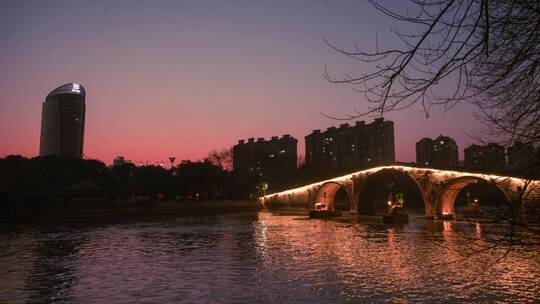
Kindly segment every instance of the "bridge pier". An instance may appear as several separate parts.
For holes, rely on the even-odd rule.
[[[351,178],[351,191],[352,195],[351,200],[351,209],[350,213],[355,215],[359,214],[358,210],[359,202],[359,194],[361,190],[362,190],[365,183],[365,180],[354,174]]]

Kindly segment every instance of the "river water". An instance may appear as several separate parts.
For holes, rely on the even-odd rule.
[[[472,242],[464,237],[463,231],[482,237],[482,225],[475,225],[472,230],[467,223],[425,221],[420,215],[412,217],[407,225],[387,225],[346,220],[309,220],[301,216],[281,216],[262,213],[114,221],[91,221],[40,223],[3,227],[0,233],[0,303],[313,303],[360,303],[369,302],[416,303],[501,302],[524,303],[540,302],[540,260],[538,252],[516,249],[500,261],[497,250],[465,257]]]

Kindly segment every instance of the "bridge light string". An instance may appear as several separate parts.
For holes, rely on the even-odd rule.
[[[321,181],[304,186],[270,194],[260,197],[259,200],[264,200],[287,195],[305,194],[305,192],[311,189],[322,185],[329,182],[335,182],[342,183],[358,175],[364,175],[374,173],[386,169],[393,169],[407,173],[416,171],[417,174],[424,174],[428,173],[434,175],[437,180],[444,178],[451,174],[451,178],[470,177],[474,177],[489,181],[493,181],[496,183],[507,181],[514,187],[525,187],[526,179],[488,174],[455,171],[449,170],[441,170],[430,168],[423,168],[404,166],[397,166],[381,166],[359,171],[338,177]],[[540,189],[540,180],[532,180],[529,185],[532,189]]]

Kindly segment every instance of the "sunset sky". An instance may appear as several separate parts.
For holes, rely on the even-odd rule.
[[[178,160],[203,158],[209,150],[230,147],[242,138],[290,134],[298,139],[299,155],[304,152],[304,137],[314,129],[322,129],[342,123],[325,117],[320,112],[338,116],[366,108],[365,98],[348,87],[328,83],[321,75],[326,65],[332,73],[361,71],[363,67],[356,61],[343,57],[324,44],[322,36],[340,46],[348,47],[355,43],[369,50],[373,49],[376,34],[383,43],[396,38],[388,31],[394,23],[364,1],[252,1],[0,1],[0,156],[19,154],[32,157],[38,155],[42,103],[49,92],[60,85],[71,82],[81,83],[87,90],[84,156],[110,163],[117,154],[138,162],[166,161],[173,154]],[[442,134],[456,138],[460,151],[474,141],[467,134],[478,133],[481,124],[473,118],[471,105],[461,104],[450,112],[435,110],[427,119],[420,107],[388,114],[386,118],[395,121],[396,159],[400,161],[415,161],[415,141],[423,137],[435,137]]]

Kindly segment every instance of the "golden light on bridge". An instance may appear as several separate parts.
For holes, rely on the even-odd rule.
[[[348,189],[352,195],[351,200],[351,205],[358,199],[361,179],[365,180],[377,173],[388,170],[398,171],[407,175],[416,183],[424,200],[427,216],[451,218],[454,211],[454,201],[458,193],[466,186],[474,182],[483,181],[495,185],[510,199],[517,192],[527,186],[529,191],[523,196],[540,197],[540,180],[530,181],[520,178],[488,174],[414,167],[397,165],[381,166],[363,170],[284,191],[263,196],[259,199],[263,204],[274,201],[288,203],[295,201],[302,201],[307,208],[312,208],[318,192],[324,184],[335,183],[344,188]]]

